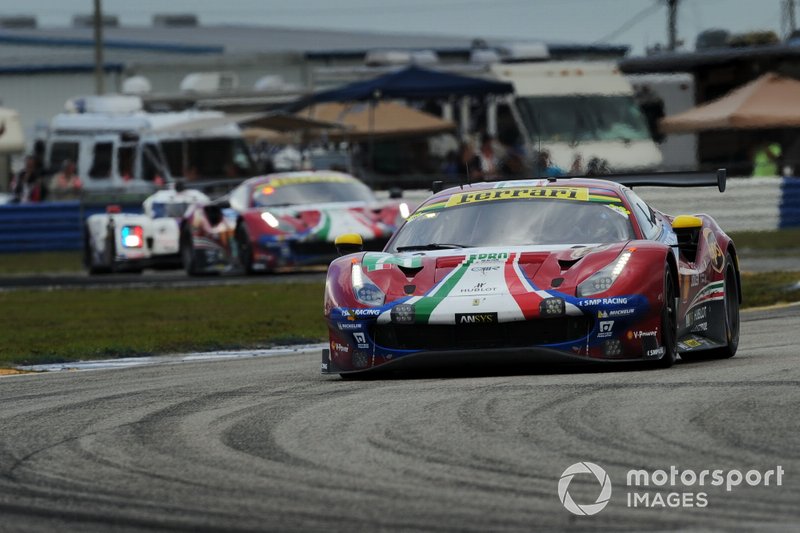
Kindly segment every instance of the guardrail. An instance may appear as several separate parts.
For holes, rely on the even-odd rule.
[[[677,188],[639,187],[635,189],[638,194],[656,208],[670,214],[687,214],[706,213],[714,217],[725,231],[764,231],[800,226],[800,178],[732,178],[728,182],[727,192],[721,194],[712,188],[681,189]],[[104,212],[110,198],[97,199],[90,203],[78,201],[51,202],[39,204],[12,204],[0,205],[0,252],[81,250],[82,246],[84,219],[92,214]],[[136,203],[116,202],[123,212],[142,213],[140,199],[136,197]],[[428,191],[410,191],[405,196],[421,201],[429,195]]]
[[[82,246],[84,219],[92,214],[105,212],[106,204],[83,204],[79,201],[50,202],[37,204],[8,204],[0,206],[0,253],[7,253],[31,251],[59,251],[80,250]],[[123,212],[141,213],[141,204],[119,204]]]
[[[636,193],[655,208],[672,215],[705,213],[712,216],[724,231],[766,231],[789,227],[800,226],[800,219],[796,210],[800,207],[800,178],[732,178],[728,180],[726,192],[720,193],[713,187],[692,189],[648,187],[635,187]],[[790,199],[791,194],[795,195],[795,200]],[[788,206],[793,202],[794,208]]]

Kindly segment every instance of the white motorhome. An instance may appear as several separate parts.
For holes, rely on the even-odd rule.
[[[576,157],[580,156],[583,173],[593,158],[605,160],[611,170],[620,172],[654,169],[662,164],[662,154],[650,134],[647,123],[636,102],[632,85],[619,70],[615,62],[602,60],[558,61],[551,60],[546,45],[539,43],[512,43],[497,49],[473,49],[471,61],[464,63],[424,62],[426,67],[473,77],[483,77],[510,82],[514,87],[514,94],[504,98],[478,101],[470,97],[462,97],[461,102],[442,102],[442,114],[445,118],[458,120],[462,134],[484,130],[497,137],[505,144],[524,147],[529,157],[547,149],[553,162],[564,171],[571,170]],[[403,54],[382,52],[368,55],[366,67],[319,67],[313,71],[314,82],[323,86],[367,79],[390,72],[406,65],[418,63],[412,51]]]
[[[626,76],[636,91],[647,91],[651,93],[663,103],[663,112],[666,117],[688,110],[695,106],[694,76],[689,73],[669,73],[667,74],[635,74]],[[697,152],[698,136],[692,132],[683,134],[670,134],[665,136],[659,145],[664,157],[663,168],[671,170],[694,170],[698,168]]]
[[[121,189],[128,191],[146,191],[179,178],[190,180],[205,180],[229,177],[248,177],[257,173],[238,126],[221,112],[211,111],[192,111],[153,113],[144,112],[139,97],[108,96],[104,97],[89,97],[68,102],[70,111],[54,116],[46,135],[45,166],[51,172],[57,171],[66,159],[74,160],[85,190],[94,191]]]
[[[556,165],[566,171],[571,169],[576,158],[580,157],[583,171],[592,158],[604,159],[613,171],[628,171],[653,169],[662,163],[662,155],[649,133],[646,121],[635,102],[633,87],[612,62],[595,61],[549,62],[529,63],[493,63],[489,69],[496,78],[514,84],[514,94],[509,102],[511,114],[530,153],[546,149]],[[498,112],[498,134],[503,135],[503,107]]]

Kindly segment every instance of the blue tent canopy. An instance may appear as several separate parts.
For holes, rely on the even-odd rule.
[[[413,99],[442,98],[452,96],[482,96],[490,94],[507,94],[514,91],[511,83],[475,78],[411,66],[404,69],[383,75],[373,79],[357,82],[334,89],[313,94],[301,103],[305,105],[323,102],[347,102],[386,98],[402,98]]]

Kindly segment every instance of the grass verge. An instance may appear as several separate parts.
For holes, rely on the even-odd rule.
[[[81,251],[64,251],[62,252],[38,252],[22,253],[0,254],[0,275],[55,273],[77,273],[83,270]]]
[[[0,367],[18,364],[30,364],[208,350],[257,348],[280,344],[322,341],[326,335],[321,306],[323,291],[323,283],[291,284],[287,283],[177,289],[18,291],[0,292],[0,308],[7,310],[4,320],[0,321]],[[800,272],[774,272],[770,273],[746,273],[742,275],[744,307],[758,307],[778,303],[800,301]]]
[[[29,364],[221,349],[255,348],[273,345],[324,340],[326,331],[322,317],[323,283],[283,283],[182,289],[14,291],[0,293],[0,308],[5,310],[0,326],[0,367],[16,364]]]
[[[800,228],[792,228],[773,231],[749,231],[733,232],[729,234],[733,240],[738,251],[743,254],[748,255],[764,255],[772,257],[792,256],[796,256],[800,255]]]
[[[800,301],[800,272],[768,272],[764,273],[742,273],[743,307],[759,307],[782,303],[788,303]]]

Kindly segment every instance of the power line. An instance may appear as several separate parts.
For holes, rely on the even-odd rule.
[[[661,6],[661,2],[656,0],[653,4],[639,11],[614,30],[601,38],[596,40],[595,43],[602,43],[610,41],[617,37],[658,10]]]

